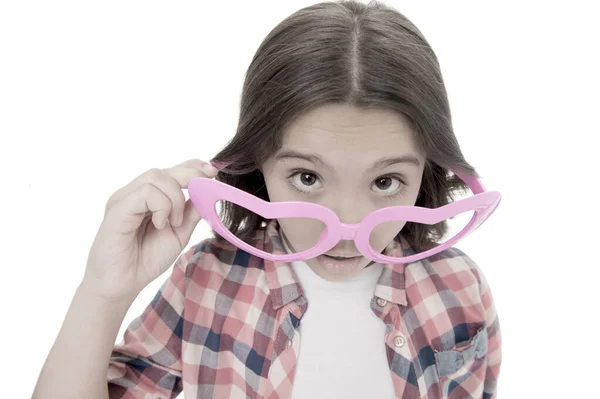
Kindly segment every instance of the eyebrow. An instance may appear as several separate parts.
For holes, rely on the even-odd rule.
[[[286,150],[278,154],[275,158],[275,160],[294,159],[302,159],[320,165],[329,170],[333,169],[319,157],[312,154],[306,154],[291,150]],[[386,167],[398,163],[409,163],[419,167],[420,163],[417,157],[410,154],[400,156],[398,157],[390,157],[381,159],[373,164],[369,170]]]

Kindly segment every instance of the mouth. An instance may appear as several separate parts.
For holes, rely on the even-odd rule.
[[[335,256],[328,254],[323,254],[326,256],[335,259],[339,260],[350,259],[356,258],[361,256],[362,255],[350,256]]]
[[[341,257],[334,257],[324,254],[318,257],[321,264],[327,271],[333,274],[355,272],[358,266],[360,261],[362,260],[362,256],[351,257],[347,258]]]

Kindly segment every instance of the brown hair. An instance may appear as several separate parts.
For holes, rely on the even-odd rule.
[[[329,103],[346,103],[359,107],[391,110],[405,114],[413,125],[418,149],[427,157],[420,191],[415,205],[428,208],[440,207],[453,200],[455,192],[468,189],[465,183],[448,170],[479,177],[473,167],[465,160],[453,131],[449,104],[438,60],[422,33],[402,14],[377,0],[366,4],[353,0],[319,3],[299,10],[285,19],[271,31],[259,46],[246,72],[241,99],[239,122],[235,136],[211,161],[232,163],[217,174],[216,179],[269,201],[264,179],[258,168],[281,147],[283,131],[291,121],[315,107]],[[232,203],[222,202],[221,219],[227,228],[245,243],[266,220],[262,217]],[[446,221],[433,225],[406,223],[401,232],[414,247],[430,248],[448,229]],[[213,230],[214,237],[219,243],[225,240]]]

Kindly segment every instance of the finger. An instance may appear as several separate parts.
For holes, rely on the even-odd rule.
[[[157,168],[153,168],[143,173],[135,178],[125,186],[118,190],[110,196],[105,208],[105,214],[115,202],[125,197],[138,188],[142,184],[149,181],[148,177],[151,173],[155,173]],[[199,159],[192,159],[183,162],[169,169],[182,168],[190,168],[203,171],[202,170],[208,163]],[[203,172],[212,178],[217,174],[210,167],[209,170],[204,170]]]
[[[176,201],[176,206],[174,206],[172,211],[173,215],[170,219],[172,226],[176,227],[180,226],[186,217],[185,212],[186,200],[181,188],[187,188],[189,183],[193,178],[202,177],[212,178],[213,176],[207,173],[192,168],[178,167],[176,168],[165,169],[165,172],[178,187],[178,193]]]
[[[186,202],[182,224],[180,226],[174,227],[174,231],[178,236],[181,242],[189,242],[192,234],[198,224],[202,220],[201,216],[195,208],[190,198]]]
[[[184,206],[185,198],[180,189],[186,188],[190,180],[196,177],[204,177],[213,178],[216,174],[207,173],[191,167],[174,167],[167,169],[162,169],[154,168],[139,176],[130,183],[113,194],[106,203],[105,214],[114,204],[134,191],[140,186],[148,182],[156,183],[160,187],[164,187],[168,196],[174,201],[174,218],[170,221],[176,223],[176,215],[182,215]],[[160,182],[163,178],[165,174],[177,183]],[[201,166],[207,164],[192,163]]]
[[[199,177],[204,177],[211,178],[215,177],[216,173],[208,172],[200,169],[188,167],[175,167],[173,168],[165,169],[164,171],[175,180],[176,180],[181,188],[187,189],[189,182],[193,179]]]
[[[188,168],[201,169],[206,165],[212,165],[208,162],[204,161],[200,159],[191,159],[178,164],[173,166],[173,168],[183,167],[184,168]]]
[[[111,223],[122,226],[121,233],[129,233],[137,230],[148,213],[152,213],[152,222],[157,229],[161,229],[171,212],[172,204],[168,196],[159,188],[151,183],[145,183],[113,206],[109,211],[105,219]]]
[[[157,172],[152,174],[150,182],[161,190],[169,199],[172,205],[170,212],[167,216],[169,217],[169,222],[173,225],[177,225],[180,223],[179,219],[182,216],[185,204],[185,197],[177,180],[176,180],[168,173],[164,170],[158,168]]]
[[[139,189],[139,188],[148,183],[154,184],[166,194],[170,198],[177,209],[177,205],[182,211],[185,198],[181,191],[177,182],[161,169],[154,168],[147,171],[119,190],[112,195],[107,202],[105,211],[105,215],[109,211],[112,206]],[[181,198],[177,198],[179,193]]]

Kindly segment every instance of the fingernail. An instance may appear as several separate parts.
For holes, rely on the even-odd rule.
[[[214,175],[218,173],[218,170],[213,166],[209,164],[206,164],[202,166],[202,170],[207,174],[209,174]]]

